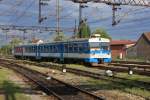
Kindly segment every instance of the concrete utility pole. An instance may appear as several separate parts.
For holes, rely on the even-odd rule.
[[[116,12],[118,9],[122,9],[117,7],[119,6],[115,5],[112,5],[112,26],[117,25],[120,21],[121,20],[116,20]]]
[[[78,28],[78,32],[79,32],[79,28],[82,20],[82,9],[87,7],[89,6],[84,5],[81,3],[79,3],[79,21]],[[80,32],[79,35],[80,33],[79,37],[81,38],[81,34],[82,35]]]
[[[8,38],[8,34],[9,30],[5,29],[3,29],[3,32],[6,33],[6,42]]]
[[[76,34],[78,30],[77,27],[77,23],[75,18],[75,22],[74,33],[74,38],[76,38],[76,35],[78,34]]]
[[[79,26],[82,19],[82,4],[80,2],[79,7]]]
[[[21,31],[23,31],[23,45],[25,43],[26,37],[25,35],[27,32],[25,29]]]
[[[82,20],[82,12],[83,14],[82,9],[87,7],[89,6],[84,5],[81,3],[79,3],[79,25]]]
[[[112,13],[113,11],[112,16],[112,25],[116,25],[117,24],[116,21],[116,15],[115,14],[117,13],[114,13],[118,10],[117,9],[115,5],[112,5]]]
[[[39,0],[39,11],[38,22],[41,23],[41,0]]]
[[[57,34],[59,37],[60,29],[60,16],[59,18],[60,14],[60,9],[59,4],[59,0],[56,0],[56,14],[57,26],[56,25],[57,29]]]

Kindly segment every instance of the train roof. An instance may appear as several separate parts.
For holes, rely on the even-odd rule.
[[[40,44],[37,44],[37,43],[22,44],[22,45],[18,45],[18,46],[33,46],[34,45],[50,44],[50,43],[53,43],[54,44],[55,43],[79,42],[80,41],[80,42],[110,42],[110,40],[106,38],[80,38],[80,39],[69,39],[69,40],[64,40],[64,41],[53,41],[53,42],[45,42],[45,43],[40,43]],[[17,47],[17,46],[16,47]]]

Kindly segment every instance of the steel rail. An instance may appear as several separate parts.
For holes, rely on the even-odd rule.
[[[127,64],[133,64],[146,65],[150,65],[150,61],[149,63],[147,62],[142,62],[130,61],[114,61],[113,59],[112,63],[116,63]]]
[[[84,90],[82,90],[76,87],[64,82],[52,77],[51,80],[55,81],[53,80],[57,81],[57,82],[62,84],[73,89],[74,89],[80,93],[78,94],[82,94],[82,96],[85,95],[84,98],[86,97],[87,99],[85,100],[104,100],[104,98],[99,96],[94,95]],[[15,62],[9,62],[11,67],[13,64],[13,67],[16,66],[16,68],[19,68],[26,70],[29,72],[29,71],[35,74],[36,75],[41,75],[45,77],[45,78],[48,77],[49,77],[49,76],[42,73],[38,72],[34,70],[29,69],[14,63]],[[9,68],[11,68],[10,66]],[[16,70],[18,69],[14,69]]]
[[[101,79],[106,81],[110,81],[116,83],[116,82],[120,84],[127,85],[127,84],[123,82],[124,80],[129,81],[133,81],[130,79],[128,79],[115,76],[111,77],[109,77],[103,74],[91,72],[78,69],[70,68],[67,67],[65,68],[67,72],[72,73],[78,75],[80,75],[93,78],[97,79]],[[25,60],[24,64],[34,65],[42,67],[46,67],[52,69],[54,69],[62,71],[63,69],[62,65],[56,64],[39,63],[31,62],[26,62]],[[141,81],[135,80],[134,81],[139,84],[145,84],[142,86],[145,86],[140,88],[145,88],[150,86],[150,83],[148,82]],[[131,87],[136,86],[140,86],[138,85],[130,85]],[[150,90],[149,88],[146,90]]]

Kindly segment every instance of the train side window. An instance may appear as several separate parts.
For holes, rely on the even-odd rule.
[[[53,45],[53,53],[55,53],[55,45]]]
[[[46,47],[47,46],[43,45],[43,53],[47,52],[46,51]]]
[[[32,53],[32,46],[30,46],[30,53]]]
[[[38,52],[40,52],[40,46],[38,46],[37,49]]]
[[[34,46],[31,48],[33,48],[33,52],[35,52]]]
[[[30,53],[30,47],[25,47],[28,48],[28,53]]]
[[[49,46],[50,50],[49,52],[52,53],[52,45]]]
[[[30,53],[30,47],[26,47],[28,48],[28,52]]]
[[[64,44],[64,52],[67,53],[68,53],[68,44]]]
[[[52,47],[53,46],[49,45],[49,50],[50,54],[52,51]]]
[[[55,45],[55,53],[59,52],[58,51],[58,47],[59,46]]]
[[[51,44],[50,48],[51,54],[53,51],[53,46]]]
[[[47,46],[48,50],[48,54],[50,51],[50,45]]]
[[[42,54],[42,46],[40,46],[40,51]]]
[[[79,49],[79,53],[83,52],[82,51],[82,47],[80,45]]]
[[[78,50],[79,48],[79,53],[83,53],[84,47],[83,48],[83,43],[81,43],[80,42],[79,46]]]
[[[32,53],[32,46],[30,46],[30,53]]]
[[[29,47],[24,47],[26,48],[26,52],[29,52]]]
[[[59,45],[56,45],[56,51],[57,53],[62,49],[59,49]]]
[[[32,45],[30,48],[30,53],[32,53],[33,49]]]
[[[55,53],[58,53],[58,48],[59,48],[57,44],[55,46]]]
[[[53,54],[55,51],[55,45],[53,45]]]
[[[46,47],[46,53],[48,53],[49,49],[48,44]]]
[[[41,48],[39,50],[41,54],[42,52],[42,46],[38,47]]]
[[[26,47],[28,48],[28,53],[30,53],[30,47]]]
[[[53,52],[56,53],[56,45],[54,45],[54,47]]]
[[[36,46],[34,46],[34,52],[38,51],[36,50]]]
[[[44,46],[42,46],[42,53],[44,53]]]
[[[53,48],[54,51],[52,52],[56,53],[56,46],[54,44],[54,50]]]
[[[55,53],[55,45],[53,45],[53,53]]]
[[[42,47],[42,53],[44,53],[44,44]]]
[[[53,45],[51,45],[51,53],[53,53]]]
[[[74,50],[74,53],[77,53],[78,51],[78,44],[74,44],[73,46]]]
[[[47,52],[46,51],[46,47],[47,46],[43,45],[43,53]]]
[[[89,49],[89,47],[88,43],[84,43],[83,45],[84,51],[82,52],[86,53]]]
[[[44,53],[47,53],[48,51],[48,46],[46,44],[44,47]]]
[[[51,51],[53,54],[54,47],[55,46],[51,45]]]
[[[72,44],[69,44],[69,53],[72,53],[73,52],[73,48]]]
[[[34,52],[34,46],[32,46],[32,52]]]

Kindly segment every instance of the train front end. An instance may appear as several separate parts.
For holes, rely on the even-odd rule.
[[[110,63],[112,59],[111,58],[110,42],[110,40],[105,38],[104,38],[90,38],[89,41],[89,58],[85,60],[87,61],[85,62],[88,62],[92,64],[95,63],[97,64],[102,63]]]

